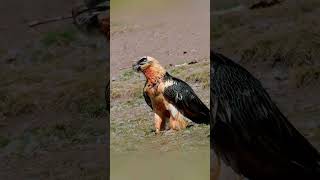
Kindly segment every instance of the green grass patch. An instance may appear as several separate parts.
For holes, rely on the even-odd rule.
[[[170,74],[172,74],[174,76],[179,76],[184,75],[184,74],[189,67],[187,66],[178,66],[180,67],[176,67],[170,70],[169,69]]]
[[[143,87],[143,82],[138,82],[130,84],[128,83],[120,83],[116,82],[118,83],[112,83],[111,92],[111,99],[126,98],[138,98],[142,97]],[[142,84],[139,84],[140,83]]]
[[[186,80],[193,83],[201,83],[202,87],[204,88],[208,88],[210,84],[210,73],[207,71],[199,71],[201,72],[196,72],[191,74],[186,77]]]
[[[37,110],[37,104],[31,95],[27,93],[10,93],[2,95],[1,94],[0,101],[1,99],[0,107],[0,111],[6,116],[13,116],[25,113],[29,113],[33,112]]]
[[[110,3],[110,11],[111,15],[113,15],[117,13],[121,13],[129,14],[133,12],[138,12],[145,15],[148,14],[152,13],[155,11],[164,10],[179,4],[180,1],[172,0],[133,0],[135,1],[129,0],[112,0]],[[140,10],[144,9],[147,11],[142,11]]]
[[[82,113],[87,116],[92,117],[99,117],[105,115],[107,112],[106,104],[104,103],[94,102],[90,102],[92,103],[85,104],[81,104],[79,108],[80,113]]]
[[[0,136],[0,148],[4,148],[5,147],[10,143],[10,139],[4,136]]]
[[[61,46],[68,45],[77,39],[77,34],[75,30],[73,29],[69,29],[64,31],[58,32],[48,32],[45,34],[41,40],[41,41],[46,47],[55,46]]]
[[[135,74],[136,73],[132,70],[128,70],[124,71],[120,76],[120,80],[122,81],[125,81],[131,79]]]

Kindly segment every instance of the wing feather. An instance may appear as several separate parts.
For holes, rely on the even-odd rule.
[[[165,81],[170,81],[173,83],[168,83],[169,85],[165,87],[164,92],[164,97],[171,103],[185,116],[191,120],[196,123],[200,123],[209,124],[210,119],[209,110],[206,106],[199,98],[188,84],[181,80],[173,77],[167,73],[166,76]]]
[[[253,152],[262,156],[271,157],[276,157],[288,163],[297,162],[307,167],[315,167],[320,158],[319,154],[315,148],[297,131],[272,101],[268,94],[262,86],[260,82],[256,79],[246,70],[229,59],[220,54],[213,54],[211,82],[211,100],[215,106],[216,111],[211,116],[214,124],[224,124],[219,126],[227,127],[230,134],[226,134],[225,130],[225,136],[231,136],[233,140],[236,139],[238,144],[233,148],[240,149],[249,149]],[[215,134],[215,127],[213,127],[212,134]],[[218,142],[223,140],[217,139]]]

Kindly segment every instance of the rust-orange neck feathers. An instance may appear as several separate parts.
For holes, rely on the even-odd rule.
[[[143,70],[143,72],[147,80],[148,81],[152,83],[157,83],[159,79],[163,78],[164,74],[165,76],[166,70],[158,63],[154,63],[148,67],[147,68]]]

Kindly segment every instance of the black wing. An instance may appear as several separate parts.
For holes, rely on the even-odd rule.
[[[151,109],[153,109],[151,99],[150,98],[144,90],[143,91],[143,95],[146,102]],[[145,87],[147,83],[146,81],[145,85]]]
[[[298,132],[280,111],[272,101],[268,94],[257,79],[256,79],[246,70],[221,54],[211,53],[212,66],[211,71],[211,101],[213,108],[211,115],[214,126],[211,133],[213,146],[222,154],[225,161],[234,168],[234,170],[253,178],[251,179],[263,177],[257,175],[257,172],[267,171],[270,175],[274,169],[275,174],[280,172],[292,176],[297,173],[293,170],[298,170],[300,174],[311,175],[303,178],[311,177],[320,171],[318,163],[320,156],[316,149]]]
[[[165,87],[164,92],[164,97],[172,104],[185,116],[191,120],[196,123],[200,123],[209,124],[210,120],[210,114],[209,110],[206,106],[198,97],[189,85],[183,81],[177,78],[172,77],[172,76],[167,73],[165,76],[164,81],[171,81],[174,83],[173,84],[167,87]]]

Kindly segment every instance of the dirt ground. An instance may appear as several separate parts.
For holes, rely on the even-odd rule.
[[[210,172],[209,127],[204,125],[196,126],[177,132],[167,132],[157,137],[150,131],[154,128],[152,110],[147,106],[142,96],[142,91],[145,81],[143,75],[132,72],[132,63],[142,56],[146,55],[155,57],[171,74],[188,82],[203,101],[209,106],[209,11],[209,0],[186,1],[178,5],[169,3],[164,10],[149,9],[153,7],[139,8],[147,10],[138,13],[133,10],[129,12],[117,11],[111,13],[111,110],[110,114],[111,120],[111,179],[181,179],[209,179]],[[197,60],[198,64],[175,67],[173,66]]]
[[[126,68],[131,68],[132,62],[138,58],[147,55],[152,56],[160,60],[163,65],[174,64],[181,64],[193,60],[200,60],[209,57],[209,41],[210,37],[209,28],[209,1],[205,0],[197,1],[198,2],[185,0],[179,6],[175,4],[171,6],[172,3],[167,5],[169,7],[159,12],[155,10],[152,12],[146,11],[137,15],[133,12],[127,11],[125,13],[117,12],[111,13],[111,72],[112,78],[119,74],[119,69]]]

